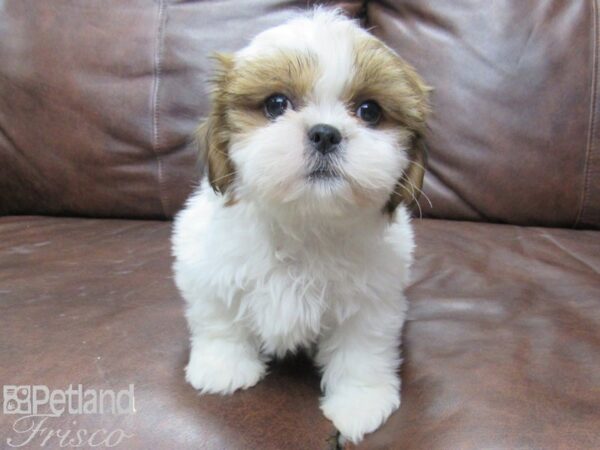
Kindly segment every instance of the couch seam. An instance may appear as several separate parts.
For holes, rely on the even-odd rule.
[[[163,215],[167,217],[167,202],[164,196],[163,183],[164,178],[163,163],[160,153],[160,135],[159,122],[160,118],[159,97],[159,93],[162,71],[162,55],[164,38],[165,12],[165,4],[164,0],[158,0],[158,28],[155,42],[152,97],[152,148],[157,164],[157,171],[158,193]]]
[[[592,66],[591,93],[590,106],[590,113],[584,165],[584,170],[583,191],[581,197],[579,210],[573,227],[577,227],[584,216],[589,194],[590,172],[590,161],[594,145],[594,139],[596,124],[597,86],[598,66],[598,49],[599,45],[598,22],[598,0],[591,1],[592,7],[592,20],[593,26],[592,35],[593,39],[592,52],[593,61]]]

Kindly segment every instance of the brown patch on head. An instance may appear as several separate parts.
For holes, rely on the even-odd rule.
[[[313,86],[318,75],[316,56],[309,54],[280,53],[238,61],[231,55],[216,54],[215,59],[219,65],[212,80],[212,109],[204,123],[200,126],[197,133],[201,151],[201,157],[207,162],[209,183],[216,192],[225,193],[235,179],[235,170],[229,156],[229,146],[233,135],[243,135],[267,124],[269,120],[264,115],[264,101],[273,94],[277,93],[286,95],[296,107],[300,107]]]
[[[235,73],[227,87],[227,94],[232,105],[242,108],[262,110],[264,100],[269,96],[275,93],[286,95],[296,107],[300,106],[314,85],[317,75],[317,57],[309,53],[281,52],[245,60],[243,60],[236,64]]]
[[[399,127],[408,131],[411,135],[411,146],[408,150],[407,155],[410,161],[385,207],[385,211],[392,214],[401,201],[410,207],[417,201],[422,185],[426,160],[425,149],[421,140],[426,128],[426,118],[429,112],[428,93],[432,90],[424,82],[412,67],[381,42],[372,36],[359,40],[355,48],[355,73],[345,92],[344,100],[354,110],[365,100],[375,100],[383,109],[383,118],[378,127],[382,128]]]

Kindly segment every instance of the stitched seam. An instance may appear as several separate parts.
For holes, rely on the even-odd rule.
[[[160,148],[159,129],[160,110],[159,105],[159,92],[162,70],[162,59],[164,27],[165,23],[165,5],[164,0],[159,0],[158,17],[158,28],[155,45],[154,64],[154,77],[152,97],[152,147],[157,163],[158,192],[162,210],[165,217],[167,216],[166,199],[164,195],[163,184],[164,175],[163,170],[163,163],[159,152]]]
[[[586,151],[584,166],[584,174],[583,189],[579,211],[573,226],[575,227],[579,224],[585,213],[585,207],[587,203],[589,194],[590,174],[590,162],[592,151],[594,144],[594,135],[596,120],[597,86],[598,64],[598,9],[597,0],[592,1],[593,33],[593,58],[592,71],[591,90],[590,113]]]

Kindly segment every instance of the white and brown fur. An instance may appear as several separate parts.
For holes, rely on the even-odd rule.
[[[407,282],[414,243],[407,208],[417,197],[423,178],[424,154],[420,143],[428,110],[428,88],[414,70],[389,48],[337,11],[318,9],[257,35],[248,46],[232,55],[220,55],[213,85],[213,108],[200,130],[200,140],[209,175],[175,220],[173,242],[175,280],[187,304],[187,317],[191,335],[191,352],[185,379],[201,392],[226,394],[255,385],[266,373],[267,360],[305,347],[316,346],[315,360],[322,371],[322,410],[346,438],[355,442],[381,425],[400,404],[400,337],[407,307],[402,291]],[[338,154],[333,161],[340,175],[337,179],[313,180],[306,173],[313,157],[306,136],[311,126],[322,123],[337,127],[343,137]],[[264,100],[274,93],[286,94],[293,106],[275,120],[265,116]],[[377,101],[384,114],[375,126],[363,123],[355,110],[365,100]]]

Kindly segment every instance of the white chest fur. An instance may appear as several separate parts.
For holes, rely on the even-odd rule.
[[[209,314],[227,318],[251,334],[264,353],[279,355],[309,345],[359,311],[364,302],[372,303],[368,307],[389,308],[392,312],[405,309],[401,291],[405,283],[413,245],[412,234],[406,213],[402,208],[393,224],[366,222],[348,224],[334,230],[309,225],[277,225],[263,217],[253,207],[238,205],[222,207],[222,200],[208,189],[201,189],[193,196],[176,220],[173,244],[176,282],[188,304],[188,319],[192,326],[196,319],[205,327],[218,329],[217,318],[207,324],[205,318]]]

